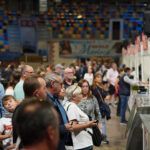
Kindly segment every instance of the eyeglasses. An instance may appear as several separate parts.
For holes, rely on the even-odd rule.
[[[66,72],[69,74],[73,74],[73,72]]]
[[[34,74],[34,72],[24,71],[31,74]]]

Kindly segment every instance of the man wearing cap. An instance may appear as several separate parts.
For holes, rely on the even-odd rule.
[[[63,81],[64,79],[64,66],[60,64],[57,64],[55,67],[55,71],[61,74]]]

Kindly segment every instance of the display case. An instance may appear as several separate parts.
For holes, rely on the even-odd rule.
[[[132,96],[134,103],[130,112],[130,116],[128,120],[128,123],[126,129],[127,145],[126,149],[129,150],[142,150],[143,148],[143,133],[142,122],[140,118],[140,115],[143,114],[150,114],[150,99],[149,95],[145,94],[134,94],[136,95]]]
[[[143,150],[150,150],[150,114],[146,115],[140,115],[141,122],[142,122],[143,136]]]

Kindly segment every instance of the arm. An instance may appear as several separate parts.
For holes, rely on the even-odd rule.
[[[115,89],[118,94],[118,84],[120,80],[118,79],[120,78],[117,78],[115,84]]]
[[[93,99],[95,106],[94,110],[95,109],[94,111],[96,119],[98,119],[99,123],[103,122],[102,121],[101,113],[99,107],[99,105],[96,98],[94,97]]]
[[[97,124],[95,120],[94,121],[90,121],[87,123],[82,124],[78,124],[78,121],[76,120],[72,120],[73,123],[72,124],[73,131],[80,131],[90,127],[96,126]]]
[[[3,136],[1,131],[0,133],[0,140],[4,140],[11,137],[12,135],[12,129],[8,134],[4,135]]]
[[[138,84],[138,81],[131,80],[128,76],[125,76],[124,79],[125,82],[131,85]]]
[[[108,82],[110,85],[110,79],[109,81],[110,75],[110,70],[108,70],[106,76]]]

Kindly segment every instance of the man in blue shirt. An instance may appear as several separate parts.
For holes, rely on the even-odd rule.
[[[57,149],[58,150],[65,150],[65,145],[68,146],[72,146],[72,140],[70,131],[74,130],[73,129],[71,123],[68,122],[67,114],[66,113],[63,107],[58,100],[58,94],[60,93],[62,86],[63,82],[62,78],[60,74],[56,72],[48,72],[45,77],[46,85],[47,89],[47,93],[48,101],[52,102],[54,104],[59,117],[59,132],[60,138],[59,143]]]

